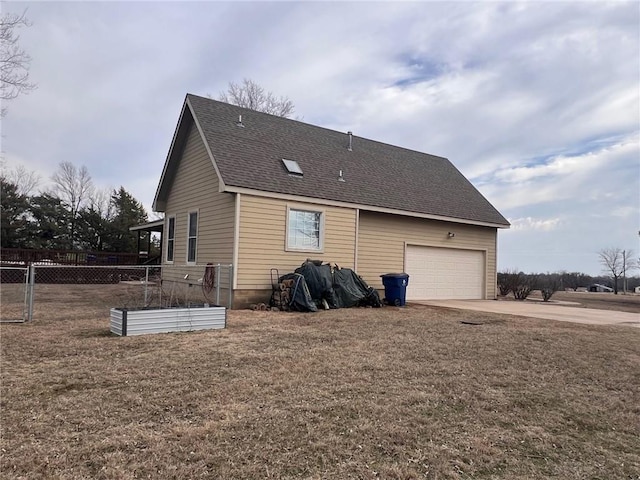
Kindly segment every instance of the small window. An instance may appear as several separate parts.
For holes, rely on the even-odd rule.
[[[322,233],[323,213],[319,211],[310,211],[293,209],[289,209],[288,213],[287,238],[287,250],[297,250],[318,251],[322,250]]]
[[[197,243],[198,221],[198,212],[190,212],[188,219],[188,230],[187,253],[187,263],[196,263]]]
[[[173,262],[174,260],[175,231],[175,216],[171,216],[173,217],[168,217],[167,222],[167,235],[166,258],[166,262]]]
[[[297,162],[292,160],[282,159],[283,163],[284,163],[285,167],[290,175],[299,176],[303,176],[303,172],[301,168]]]

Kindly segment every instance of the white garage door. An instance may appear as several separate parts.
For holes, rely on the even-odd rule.
[[[407,296],[407,300],[446,299],[484,299],[484,291],[485,267],[484,252],[480,251],[444,248],[414,246],[408,245],[406,252],[406,273],[410,274]]]

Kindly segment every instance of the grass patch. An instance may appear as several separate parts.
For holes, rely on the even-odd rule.
[[[427,307],[337,310],[313,314],[231,311],[226,330],[120,338],[108,335],[108,306],[96,301],[75,306],[71,298],[63,305],[38,301],[38,322],[1,326],[2,365],[0,474],[4,478],[328,478],[466,479],[471,478],[637,478],[640,473],[640,404],[640,331],[623,327],[591,326]]]

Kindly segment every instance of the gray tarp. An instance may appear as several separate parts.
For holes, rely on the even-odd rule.
[[[292,310],[301,311],[307,311],[316,312],[318,309],[309,292],[304,276],[297,273],[289,273],[279,278],[279,282],[290,279],[294,280],[294,284],[291,290],[289,306]]]
[[[378,307],[383,306],[376,290],[368,286],[364,280],[352,270],[347,268],[341,268],[327,264],[323,265],[319,262],[307,261],[292,274],[284,275],[280,281],[289,278],[297,278],[296,282],[302,284],[291,295],[291,308],[303,311],[317,311],[318,307],[322,308],[325,303],[331,308],[347,308],[357,306],[369,306]],[[304,280],[300,281],[299,277],[293,277],[296,273],[302,276]]]

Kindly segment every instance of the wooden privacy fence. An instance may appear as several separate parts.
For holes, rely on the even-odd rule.
[[[151,266],[70,266],[32,265],[35,273],[35,284],[64,284],[73,285],[108,284],[116,284],[126,281],[147,281],[148,278],[159,278],[161,267]]]
[[[102,252],[69,250],[30,249],[10,248],[4,248],[0,250],[0,261],[6,265],[8,264],[25,266],[30,264],[51,265],[71,265],[75,266],[88,265],[135,265],[139,263],[140,257],[137,253]]]

